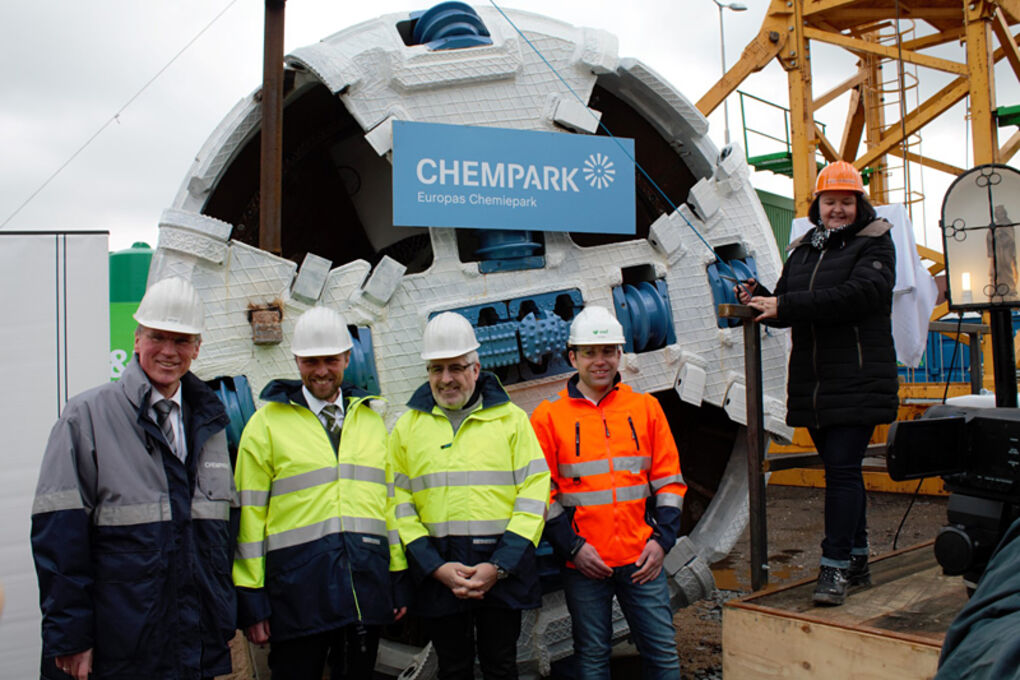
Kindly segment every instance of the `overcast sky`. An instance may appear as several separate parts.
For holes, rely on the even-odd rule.
[[[156,245],[158,215],[170,204],[202,143],[234,104],[261,84],[264,2],[252,0],[98,0],[5,0],[0,9],[0,53],[6,66],[0,114],[0,224],[38,187],[228,5],[223,15],[5,227],[9,230],[108,229],[111,250],[126,248],[139,239]],[[507,0],[499,5],[537,12],[578,25],[609,30],[619,38],[620,56],[639,58],[661,74],[694,103],[720,76],[719,12],[712,0],[642,0],[630,3],[593,0]],[[428,8],[431,4],[389,0],[289,0],[286,11],[286,48],[289,52],[349,26],[386,13]],[[969,164],[964,106],[957,105],[938,128],[926,129],[920,152],[960,166]],[[732,65],[760,28],[768,0],[746,0],[747,12],[724,11],[728,65]],[[820,45],[813,52],[815,95],[852,75],[855,59],[841,50]],[[927,195],[925,212],[915,211],[915,222],[924,222],[934,247],[940,201],[952,177],[927,170],[913,180]],[[775,61],[740,87],[748,92],[786,106],[786,78]],[[829,125],[828,136],[838,145],[846,108],[842,100],[823,109],[815,117]],[[999,104],[1020,104],[1015,77],[999,67]],[[791,196],[791,181],[766,173],[756,173],[755,186]],[[924,69],[918,94],[922,97],[948,83],[948,77]],[[730,103],[731,136],[741,142],[739,104],[735,94]],[[712,138],[723,145],[722,107],[710,118]],[[962,60],[960,49],[950,45],[939,55]]]

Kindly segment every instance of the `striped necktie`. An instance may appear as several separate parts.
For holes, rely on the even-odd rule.
[[[320,410],[320,419],[327,431],[334,449],[336,450],[338,446],[342,424],[341,416],[339,408],[336,404],[327,404]]]
[[[157,422],[163,433],[165,438],[171,449],[178,456],[174,432],[170,416],[172,412],[174,404],[171,400],[163,399],[152,405],[157,415]]]

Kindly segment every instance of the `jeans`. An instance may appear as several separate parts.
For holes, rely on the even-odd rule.
[[[631,577],[638,568],[634,565],[613,568],[613,576],[603,580],[591,580],[573,568],[564,569],[564,590],[572,621],[573,639],[578,675],[581,680],[609,680],[612,627],[612,599],[615,594],[630,628],[631,635],[641,657],[643,679],[679,680],[679,667],[672,613],[669,604],[669,591],[664,570],[651,582],[639,585],[632,582]]]
[[[268,660],[273,680],[322,680],[324,667],[328,660],[331,680],[357,680],[373,677],[381,630],[380,626],[364,626],[348,625],[341,628],[283,641],[272,641]]]
[[[517,641],[521,627],[521,611],[494,607],[481,606],[464,613],[426,619],[438,659],[438,679],[443,680],[473,680],[476,648],[483,677],[487,680],[516,680],[518,676],[516,663],[517,653]]]
[[[824,511],[825,536],[822,542],[821,565],[849,569],[851,554],[868,554],[868,539],[866,517],[866,496],[862,473],[862,463],[874,426],[870,425],[853,425],[849,426],[831,426],[818,429],[809,428],[809,432],[824,463],[826,484]]]

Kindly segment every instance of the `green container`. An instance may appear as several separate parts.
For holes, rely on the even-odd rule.
[[[145,292],[149,268],[154,251],[146,242],[136,242],[130,248],[109,254],[111,367],[111,380],[117,380],[133,354],[135,322],[133,316]]]

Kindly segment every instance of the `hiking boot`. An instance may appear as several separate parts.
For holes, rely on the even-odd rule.
[[[870,568],[868,562],[868,555],[864,554],[852,554],[850,558],[850,566],[847,575],[848,586],[869,586],[872,584],[871,579]]]
[[[843,604],[846,596],[847,586],[847,569],[822,565],[820,569],[816,587],[813,594],[813,603],[821,605],[830,605],[834,606]]]

